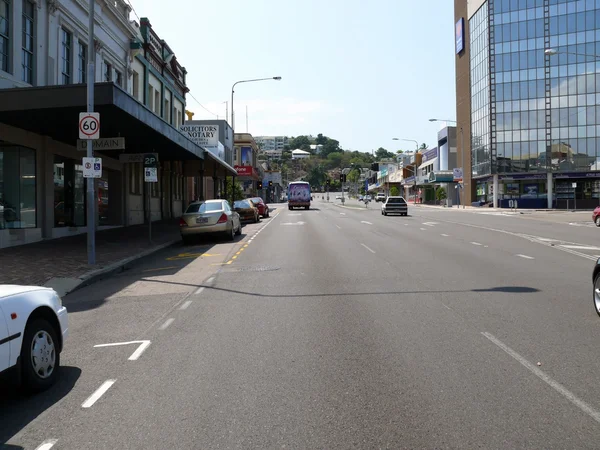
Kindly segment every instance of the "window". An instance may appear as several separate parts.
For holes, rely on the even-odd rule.
[[[2,213],[0,213],[0,229],[7,229],[36,228],[36,154],[34,150],[28,148],[10,145],[0,141],[0,205]]]
[[[164,102],[164,119],[168,122],[170,123],[170,104],[168,99],[165,99]]]
[[[23,0],[22,26],[22,81],[33,85],[34,46],[34,3],[29,0]]]
[[[107,82],[113,81],[112,76],[112,65],[106,61],[104,62],[105,66],[104,81],[109,81]]]
[[[9,49],[10,45],[9,36],[9,15],[10,9],[9,0],[0,0],[0,70],[8,72],[9,68]]]
[[[133,77],[132,75],[133,85],[133,95],[138,101],[140,100],[139,83],[139,74],[135,71],[133,71]]]
[[[78,83],[86,83],[87,61],[87,45],[86,45],[80,41],[78,43]]]
[[[154,93],[155,98],[154,101],[154,113],[160,116],[161,101],[160,100],[160,92],[157,90],[155,90]]]
[[[143,171],[141,163],[128,163],[129,169],[130,189],[130,193],[136,195],[141,195],[142,191],[141,187],[142,185],[142,173]]]
[[[71,60],[72,34],[67,29],[61,28],[61,53],[62,67],[61,71],[62,75],[62,84],[70,84],[71,82],[72,67]]]
[[[147,105],[150,110],[154,111],[154,90],[152,86],[149,86],[148,89],[149,94],[148,95],[148,103]]]
[[[115,71],[115,80],[114,80],[118,86],[123,87],[122,82],[122,75],[120,71],[116,70]]]

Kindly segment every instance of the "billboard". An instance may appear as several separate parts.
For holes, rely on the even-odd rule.
[[[462,181],[463,176],[463,172],[462,168],[454,168],[453,171],[453,181]]]
[[[252,148],[248,146],[245,146],[241,147],[241,166],[252,166]]]
[[[211,153],[224,162],[225,158],[225,148],[222,143],[218,142],[217,141],[217,146],[204,146],[205,150]]]
[[[252,176],[252,167],[250,166],[237,166],[237,164],[234,168],[239,176]]]
[[[202,147],[217,147],[219,142],[219,126],[217,125],[184,124],[180,126],[180,131],[188,136],[193,142]]]
[[[464,47],[464,18],[461,17],[456,23],[455,28],[455,38],[456,50],[456,54],[458,54],[463,51]]]

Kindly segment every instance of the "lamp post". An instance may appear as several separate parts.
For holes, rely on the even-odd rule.
[[[463,209],[465,209],[465,154],[464,139],[463,126],[459,127],[461,138],[461,154],[462,176],[462,189],[463,193],[462,202]],[[444,120],[432,118],[428,120],[431,122],[436,122],[440,121],[445,122],[452,122],[458,125],[457,121],[453,120]]]
[[[276,76],[274,77],[269,77],[265,78],[253,79],[241,80],[236,82],[232,85],[231,94],[231,117],[232,139],[232,149],[235,153],[235,135],[234,112],[234,90],[236,85],[242,83],[255,82],[271,80],[275,80],[279,81],[283,78],[280,76]]]
[[[416,147],[415,156],[419,149],[419,145],[418,141],[410,139],[406,139],[392,138],[392,140],[399,141],[407,141],[416,143]],[[414,203],[416,206],[416,198],[417,194],[416,189],[417,184],[416,179],[416,169],[411,171],[413,173],[414,179]],[[415,167],[416,165],[416,156],[415,158]],[[406,169],[409,170],[411,169]]]

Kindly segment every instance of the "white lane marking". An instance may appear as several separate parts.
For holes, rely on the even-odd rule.
[[[428,230],[425,228],[420,228],[420,230],[424,231]]]
[[[317,214],[319,214],[319,211],[316,211]]]
[[[481,246],[483,244],[476,242],[469,242],[472,244],[477,246]]]
[[[361,221],[361,223],[372,225],[373,224],[367,221]]]
[[[302,215],[302,213],[288,213],[289,216],[298,216]]]
[[[560,247],[567,248],[567,249],[584,250],[600,250],[600,248],[598,247],[590,246],[570,245],[560,245]]]
[[[375,254],[376,252],[374,251],[364,244],[361,243],[361,245],[367,249],[369,251]]]
[[[56,439],[49,439],[47,440],[46,440],[39,445],[35,450],[50,450],[58,440]]]
[[[182,310],[184,310],[188,308],[192,303],[192,302],[193,301],[189,300],[185,302],[184,302],[179,309]]]
[[[168,318],[159,328],[160,330],[164,330],[168,327],[173,323],[175,319],[173,318]]]
[[[437,222],[426,222],[421,224],[432,227],[438,224]]]
[[[82,405],[83,408],[88,408],[94,405],[95,402],[101,398],[116,381],[113,379],[109,379],[102,384]]]
[[[346,215],[346,213],[340,213],[340,215]]]
[[[201,287],[197,289],[194,293],[194,295],[198,295],[198,294],[202,293],[202,292],[205,288],[203,287]]]
[[[341,229],[341,227],[337,225],[334,225],[339,229]]]
[[[404,223],[404,226],[408,226],[409,224],[408,223]]]
[[[127,360],[137,360],[145,350],[152,342],[149,340],[136,340],[138,341],[121,342],[117,343],[101,344],[95,345],[94,348],[108,347],[125,345],[136,344],[140,344],[136,350],[132,354]]]
[[[442,302],[442,305],[449,310],[453,310],[451,308]]]
[[[442,232],[441,236],[448,237],[450,236],[447,234],[443,234]]]
[[[215,277],[213,276],[209,278],[206,281],[206,283],[210,284],[211,283],[214,281]]]
[[[546,242],[557,242],[559,241],[555,239],[545,238],[537,238],[538,240]]]
[[[528,361],[522,356],[503,343],[490,333],[482,332],[485,337],[500,348],[505,352],[538,377],[591,417],[596,421],[600,423],[600,413],[591,406],[576,396],[533,364]]]
[[[529,259],[532,260],[536,258],[526,255],[522,254],[518,254],[515,256],[520,257],[525,259]]]

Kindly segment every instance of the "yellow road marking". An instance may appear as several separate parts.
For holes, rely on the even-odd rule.
[[[201,257],[207,257],[220,256],[221,254],[198,253],[182,253],[175,256],[167,258],[165,259],[171,261],[175,260],[186,259]]]
[[[233,256],[232,259],[232,260],[237,258],[237,256]]]
[[[229,265],[230,264],[234,261],[231,260],[226,263],[225,264]]]
[[[169,267],[155,268],[143,270],[143,272],[159,271],[163,270],[174,269],[178,267],[176,266],[167,266]]]
[[[245,243],[244,248],[248,247],[248,244],[246,244]]]

